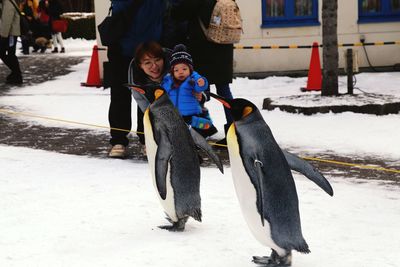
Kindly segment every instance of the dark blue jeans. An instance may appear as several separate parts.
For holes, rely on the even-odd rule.
[[[16,49],[17,37],[13,36],[7,37],[9,38],[0,37],[0,58],[4,63],[12,72],[15,75],[21,75],[21,72],[18,59],[16,55]],[[12,45],[9,45],[11,41]]]
[[[220,84],[215,84],[216,88],[216,93],[221,96],[227,99],[233,99],[233,98],[229,85],[229,83],[224,83]],[[224,109],[226,120],[225,131],[225,133],[227,129],[233,121],[233,119],[230,110],[224,107]]]

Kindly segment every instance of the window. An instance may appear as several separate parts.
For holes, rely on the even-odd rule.
[[[266,28],[271,27],[293,27],[300,26],[319,25],[318,18],[318,0],[262,0],[262,4],[263,20],[262,26]]]
[[[359,22],[379,22],[396,21],[400,21],[400,0],[359,0]]]

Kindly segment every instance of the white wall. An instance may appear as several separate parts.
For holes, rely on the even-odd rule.
[[[95,15],[96,29],[96,37],[97,43],[99,48],[103,48],[106,49],[107,47],[102,46],[97,29],[97,25],[99,25],[107,15],[110,5],[110,1],[100,0],[95,0],[94,3],[95,7],[95,11],[96,17]],[[106,50],[99,50],[99,55],[100,75],[102,79],[103,77],[103,66],[102,62],[107,61],[107,54]]]
[[[300,45],[312,45],[313,42],[322,43],[322,26],[315,26],[283,28],[261,28],[262,21],[261,0],[237,0],[242,15],[244,32],[240,45],[289,45],[293,44]],[[234,55],[234,72],[239,73],[307,70],[310,62],[311,49],[236,49]],[[358,1],[354,0],[338,0],[338,37],[339,43],[359,43],[361,35],[365,36],[366,42],[391,41],[400,41],[400,22],[358,24]],[[400,44],[395,45],[373,46],[365,46],[371,62],[372,66],[390,66],[400,63]],[[96,26],[102,21],[107,14],[110,2],[102,0],[95,0]],[[358,62],[360,67],[367,67],[368,64],[363,47],[352,47],[358,55]],[[348,48],[344,47],[339,47],[339,67],[344,68],[344,51]],[[102,74],[102,61],[107,60],[106,51],[99,51],[100,65],[101,76]],[[319,22],[322,22],[321,14],[322,0],[319,0]],[[96,30],[97,40],[99,47],[103,47],[99,39],[97,29]],[[319,51],[322,65],[322,50],[320,47]]]
[[[315,26],[284,28],[261,28],[262,20],[262,9],[260,0],[237,0],[243,20],[244,26],[244,32],[240,45],[246,45],[250,46],[257,45],[311,45],[314,42],[322,43],[322,26]],[[263,72],[299,70],[307,70],[310,62],[311,49],[250,49],[252,50],[235,49],[235,73]],[[391,41],[400,41],[400,22],[390,23],[378,23],[358,24],[358,1],[338,0],[338,39],[339,43],[359,43],[361,34],[366,37],[366,42]],[[385,45],[383,46],[366,46],[369,58],[373,66],[390,66],[400,63],[400,45]],[[358,62],[361,67],[367,67],[368,65],[363,47],[353,47],[359,57]],[[339,67],[344,67],[344,51],[349,47],[339,47]],[[321,14],[322,0],[319,0],[319,22],[322,22]],[[322,49],[320,48],[320,56],[322,65]]]

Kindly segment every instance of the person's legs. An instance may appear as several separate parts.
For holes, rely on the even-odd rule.
[[[11,73],[7,78],[7,83],[17,84],[21,84],[22,82],[22,77],[19,63],[18,59],[16,55],[16,47],[17,37],[12,36],[8,38],[0,38],[0,58],[4,63],[11,71]]]
[[[53,33],[52,36],[53,45],[54,49],[53,48],[52,53],[57,53],[58,51],[58,47],[57,34],[55,33]]]
[[[217,94],[227,99],[233,99],[233,98],[229,85],[229,83],[225,83],[223,84],[215,84],[216,88]],[[232,114],[231,116],[230,110],[224,107],[224,109],[227,125],[230,125],[233,121]]]
[[[217,94],[227,99],[233,99],[233,98],[229,85],[229,83],[224,83],[222,84],[215,84],[216,88]],[[226,145],[226,135],[229,128],[233,120],[230,110],[225,107],[224,106],[224,111],[226,119],[226,124],[224,125],[225,137],[217,142],[215,142],[219,145]]]
[[[110,144],[114,146],[119,144],[120,145],[126,146],[130,143],[127,137],[131,128],[131,93],[129,89],[122,84],[127,83],[127,72],[129,67],[130,59],[124,58],[120,53],[119,48],[112,48],[110,47],[108,51],[108,57],[110,62],[112,74],[111,75],[111,100],[109,108],[109,123],[111,128],[118,128],[116,129],[111,129],[110,133],[111,135]],[[117,129],[123,129],[122,131]]]
[[[9,43],[9,39],[7,38],[0,37],[0,58],[4,63],[7,67],[11,69],[7,54]]]
[[[26,37],[22,37],[21,35],[22,54],[23,53],[24,55],[28,55],[30,51],[29,52],[30,43],[28,38]]]
[[[137,111],[137,135],[141,144],[143,145],[145,144],[144,127],[143,118],[144,114],[138,106]]]
[[[65,52],[65,48],[63,42],[62,33],[60,32],[59,31],[56,35],[58,43],[59,43],[61,48],[60,53],[64,53]]]
[[[110,133],[111,135],[110,144],[113,145],[120,144],[126,146],[130,143],[127,137],[131,128],[131,92],[126,87],[119,85],[121,86],[111,86],[111,100],[109,108],[109,119],[110,127],[116,129],[111,129]]]

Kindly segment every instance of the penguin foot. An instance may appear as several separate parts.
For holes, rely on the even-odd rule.
[[[291,266],[291,252],[282,257],[277,254],[276,251],[272,250],[271,256],[253,256],[253,260],[252,261],[257,264],[262,265],[266,267],[286,267]]]
[[[188,217],[186,217],[182,218],[177,220],[179,221],[175,222],[169,221],[173,224],[171,225],[167,225],[157,226],[161,229],[167,230],[173,232],[183,232],[185,228],[185,225],[188,219]]]

